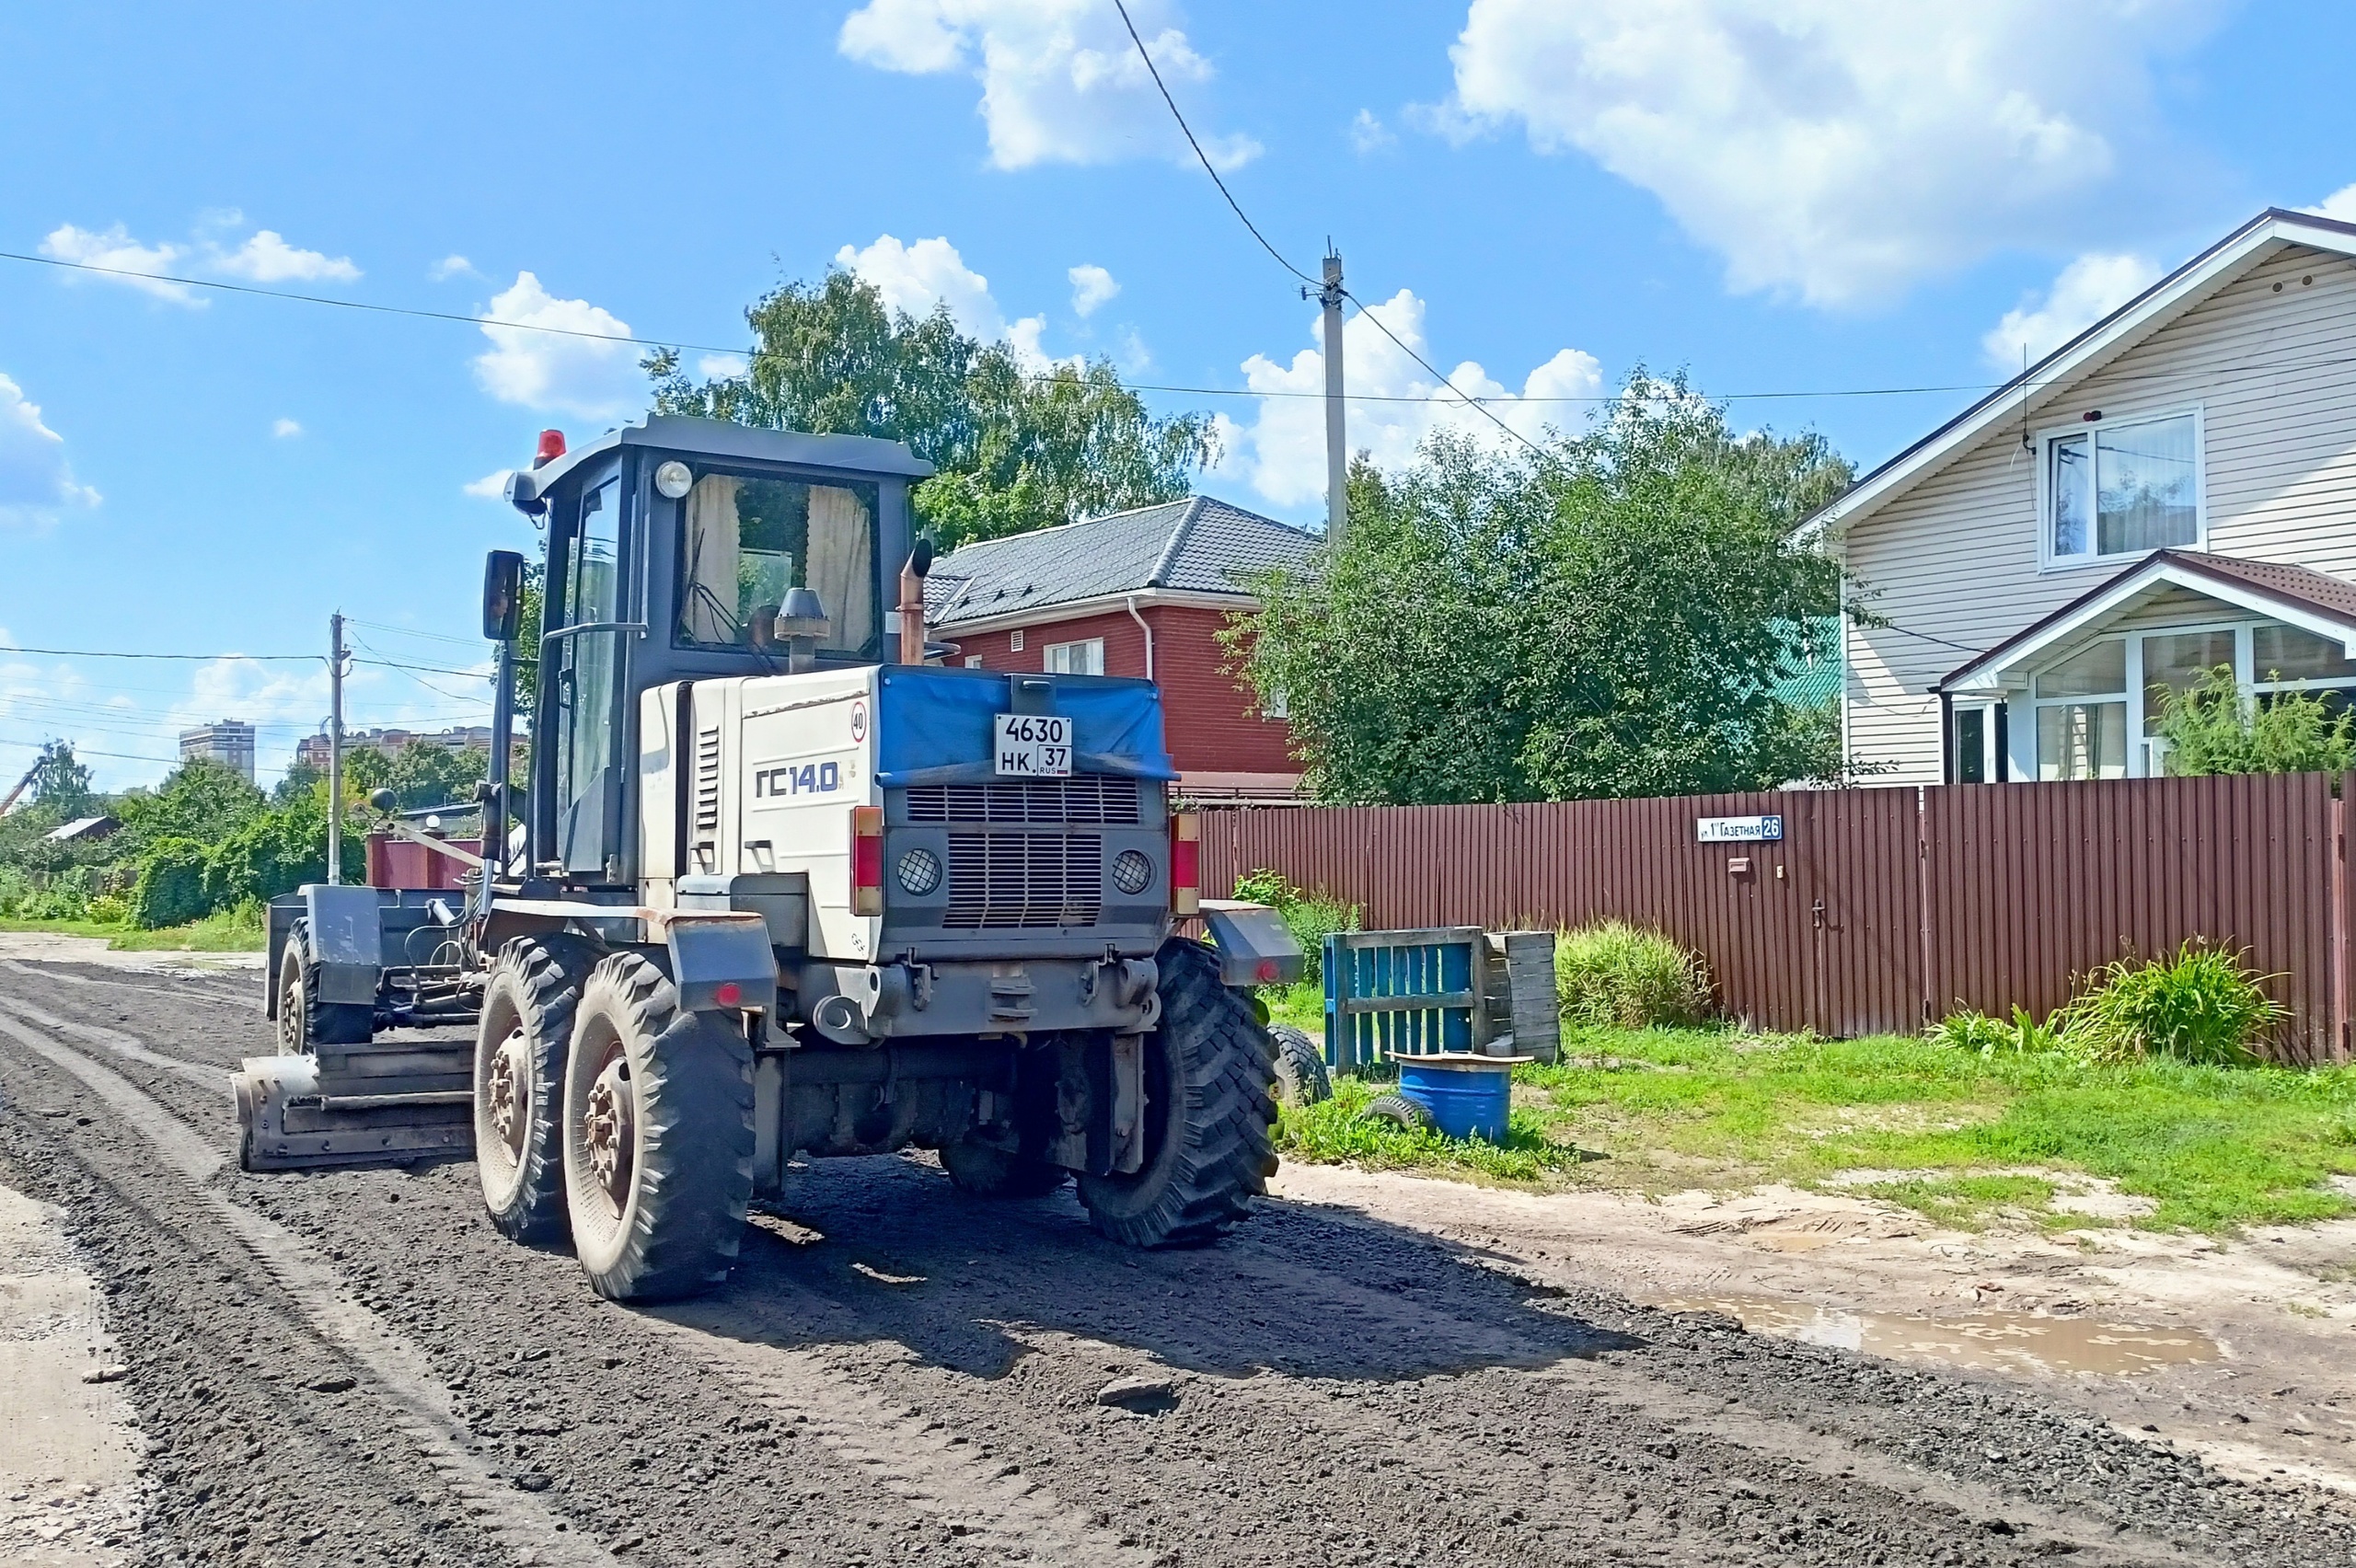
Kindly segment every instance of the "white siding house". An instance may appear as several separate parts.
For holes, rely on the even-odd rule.
[[[2232,663],[2246,689],[2286,686],[2356,694],[2356,225],[2269,209],[1998,391],[1863,478],[1819,516],[1855,581],[1853,601],[1880,626],[1846,625],[1844,731],[1849,761],[1893,783],[2144,776],[2164,766],[2148,731],[2155,686],[2180,689],[2214,663]]]

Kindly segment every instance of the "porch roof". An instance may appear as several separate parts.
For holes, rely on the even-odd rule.
[[[2155,551],[2085,594],[1948,673],[1932,689],[1950,693],[2004,690],[2015,685],[2028,663],[2075,637],[2094,631],[2146,599],[2173,587],[2243,610],[2277,619],[2340,644],[2348,656],[2356,659],[2356,584],[2309,568],[2179,549]]]

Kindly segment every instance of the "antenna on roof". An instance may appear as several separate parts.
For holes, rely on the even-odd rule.
[[[2022,421],[2021,444],[2022,449],[2034,455],[2034,449],[2029,432],[2028,389],[2029,380],[2029,356],[2028,346],[2026,341],[2022,344],[2023,359],[2022,387],[2021,391]]]

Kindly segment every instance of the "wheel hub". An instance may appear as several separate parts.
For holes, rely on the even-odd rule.
[[[618,1216],[626,1207],[631,1177],[634,1139],[634,1094],[629,1082],[626,1059],[618,1055],[600,1073],[588,1094],[583,1131],[589,1170]]]
[[[521,1028],[514,1031],[492,1056],[487,1086],[489,1116],[494,1129],[512,1152],[520,1156],[529,1121],[530,1083],[527,1047]]]
[[[304,1013],[305,992],[298,975],[283,980],[280,998],[278,1030],[282,1046],[287,1055],[300,1055],[306,1048]]]

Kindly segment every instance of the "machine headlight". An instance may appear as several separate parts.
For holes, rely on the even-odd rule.
[[[930,894],[940,884],[941,874],[941,861],[931,851],[920,847],[907,850],[897,861],[896,877],[901,886],[913,896]]]
[[[1140,894],[1146,889],[1152,878],[1153,865],[1149,856],[1136,848],[1124,851],[1116,857],[1112,869],[1112,876],[1115,886],[1123,894],[1133,895]]]
[[[655,471],[654,481],[658,492],[666,499],[676,501],[685,498],[693,487],[694,478],[688,466],[677,460],[668,460],[660,465]]]

